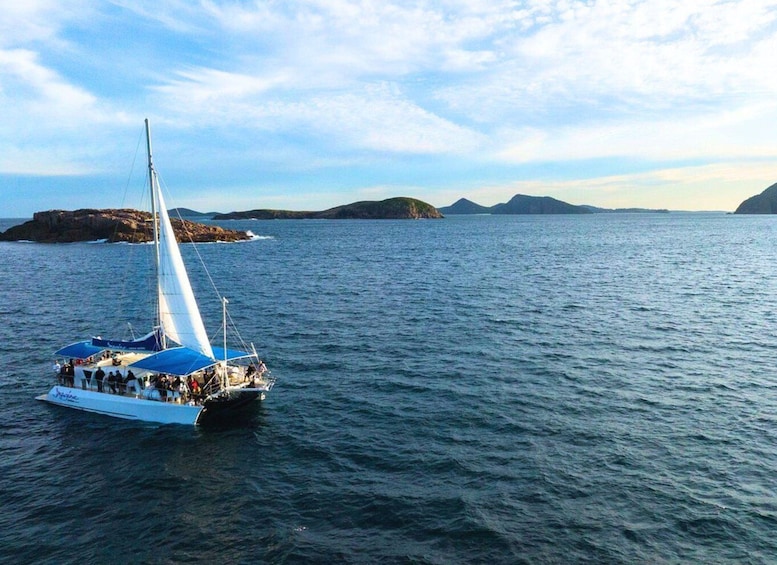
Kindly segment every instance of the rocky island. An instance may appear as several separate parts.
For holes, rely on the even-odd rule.
[[[734,214],[777,214],[777,184],[773,184],[762,192],[743,201],[735,210]]]
[[[450,206],[438,208],[442,214],[457,215],[488,214],[508,214],[523,215],[546,214],[580,214],[603,213],[667,213],[667,209],[652,209],[632,208],[608,209],[586,205],[574,205],[546,196],[532,196],[517,194],[507,202],[488,207],[477,204],[465,198],[460,199]]]
[[[533,214],[589,214],[593,212],[584,206],[573,205],[548,196],[540,197],[517,194],[506,203],[502,203],[489,207],[482,206],[463,198],[459,200],[451,206],[440,208],[441,212],[447,214],[514,214],[518,215]]]
[[[81,209],[73,211],[54,210],[35,213],[32,220],[13,227],[0,234],[0,241],[31,241],[43,243],[68,243],[86,241],[105,240],[109,242],[143,243],[153,240],[153,227],[150,213],[131,209]],[[243,231],[229,230],[219,227],[171,218],[171,222],[179,242],[230,242],[248,240],[250,235]]]
[[[379,201],[362,201],[317,212],[259,209],[215,215],[214,220],[259,219],[401,219],[436,219],[444,216],[433,206],[417,199],[405,197],[397,197]]]

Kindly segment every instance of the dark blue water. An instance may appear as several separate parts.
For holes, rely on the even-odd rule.
[[[774,218],[695,214],[532,217],[455,217],[440,221],[285,221],[240,223],[266,238],[251,243],[198,246],[246,339],[253,342],[279,381],[270,396],[234,425],[206,429],[136,424],[49,406],[33,399],[47,390],[53,350],[91,334],[122,335],[130,321],[138,333],[148,329],[149,303],[148,246],[0,244],[0,562],[474,563],[769,563],[777,553],[777,298],[777,223]],[[209,329],[216,333],[221,309],[203,273],[193,267],[192,277]],[[183,252],[190,264],[195,251],[188,245]]]

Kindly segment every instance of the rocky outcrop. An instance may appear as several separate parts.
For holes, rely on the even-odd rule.
[[[607,209],[586,205],[574,205],[549,197],[541,197],[517,194],[510,201],[489,207],[481,206],[463,197],[450,206],[438,208],[441,213],[451,215],[482,214],[578,214],[601,213],[668,213],[667,209],[654,209],[632,208]]]
[[[461,198],[450,206],[438,208],[439,211],[443,214],[459,215],[482,214],[491,214],[491,208],[477,204],[465,198]]]
[[[284,210],[265,210],[261,209],[217,215],[213,219],[220,220],[247,219],[435,219],[444,217],[435,207],[420,200],[404,197],[397,197],[381,201],[362,201],[317,212],[288,211]]]
[[[333,219],[436,219],[444,217],[437,209],[429,204],[416,199],[404,197],[398,197],[380,201],[363,201],[333,208],[318,213],[316,218]]]
[[[35,213],[32,220],[20,225],[15,226],[0,234],[0,240],[9,241],[18,241],[22,240],[46,243],[65,243],[85,241],[105,240],[109,242],[120,242],[139,243],[151,241],[153,237],[153,229],[150,213],[129,209],[81,209],[73,211],[54,210]],[[221,241],[230,242],[250,239],[246,232],[225,229],[217,226],[205,225],[185,220],[171,219],[177,240],[181,242],[210,242]]]
[[[506,203],[497,204],[490,207],[485,207],[463,198],[450,206],[441,208],[440,212],[448,214],[588,214],[594,212],[587,207],[574,205],[547,196],[542,197],[517,194]]]
[[[773,184],[762,192],[743,201],[734,212],[736,214],[777,214],[777,184]]]
[[[570,204],[551,197],[541,197],[522,195],[518,194],[505,204],[498,204],[492,207],[491,214],[590,214],[592,212],[584,207]]]

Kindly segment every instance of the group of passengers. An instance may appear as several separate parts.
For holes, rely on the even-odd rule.
[[[74,385],[75,367],[73,359],[71,359],[62,366],[57,360],[54,361],[53,370],[59,381],[62,385],[71,387]]]
[[[259,360],[258,364],[256,365],[252,363],[247,368],[245,374],[245,380],[251,382],[253,387],[255,382],[256,378],[260,378],[268,371],[263,361]]]
[[[164,400],[182,398],[189,398],[195,401],[218,391],[221,386],[214,367],[205,370],[199,378],[189,375],[184,382],[179,376],[172,377],[162,373],[152,376],[146,388],[158,391],[160,399]],[[135,376],[131,369],[127,370],[126,375],[122,375],[120,370],[110,371],[107,376],[101,365],[94,372],[84,369],[84,381],[81,385],[87,389],[91,389],[93,381],[96,385],[97,391],[115,394],[123,394],[127,391],[139,394],[144,384]],[[71,387],[75,387],[75,366],[93,362],[92,357],[87,360],[79,359],[69,359],[63,366],[55,359],[52,369],[62,385]],[[256,365],[252,364],[245,369],[245,380],[253,382],[264,374],[267,370],[263,362],[259,361]],[[103,352],[101,359],[113,358],[112,366],[117,366],[117,359],[108,352]]]
[[[119,370],[111,371],[106,375],[102,367],[98,366],[97,370],[92,374],[88,371],[84,371],[85,378],[89,387],[93,379],[96,383],[98,392],[105,392],[113,394],[122,394],[129,390],[132,391],[139,391],[138,380],[130,368],[124,377]]]
[[[95,384],[98,392],[123,393],[128,390],[139,391],[140,387],[136,377],[130,368],[124,376],[118,368],[115,372],[112,369],[107,375],[100,365],[94,372],[87,370],[83,371],[84,380],[81,386],[85,388],[91,388],[93,383]],[[71,387],[75,387],[75,366],[83,364],[84,360],[75,360],[71,359],[62,365],[55,360],[53,366],[53,370],[62,385]]]
[[[156,391],[154,395],[149,395],[149,398],[157,398],[162,401],[185,402],[191,401],[196,403],[200,401],[209,394],[217,390],[217,379],[210,383],[210,379],[216,372],[210,373],[206,371],[201,378],[203,383],[202,385],[194,375],[188,375],[184,381],[180,376],[171,376],[164,374],[153,375],[150,380],[146,388],[147,393],[150,390]]]
[[[157,389],[161,393],[165,393],[169,391],[174,392],[181,392],[181,386],[182,382],[179,376],[171,377],[163,373],[151,377],[150,385]]]

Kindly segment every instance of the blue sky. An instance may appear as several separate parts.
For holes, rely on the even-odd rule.
[[[683,210],[728,210],[777,181],[777,2],[700,0],[556,1],[551,0],[321,1],[122,0],[111,2],[72,0],[25,0],[0,6],[0,217],[28,217],[38,209],[137,206],[133,184],[142,183],[142,166],[133,163],[146,116],[151,119],[156,162],[174,205],[210,212],[270,208],[316,210],[356,201],[411,195],[441,207],[464,197],[489,206],[518,194],[549,195],[572,203],[614,207],[656,207]]]

